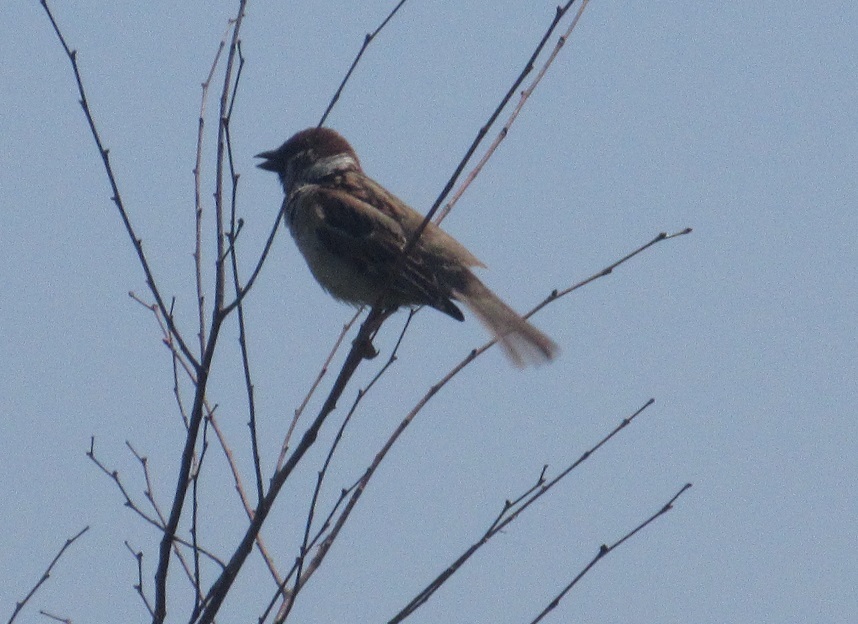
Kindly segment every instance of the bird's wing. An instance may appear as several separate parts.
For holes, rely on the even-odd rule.
[[[391,274],[396,266],[399,256],[407,241],[406,233],[399,222],[349,193],[330,188],[320,187],[315,190],[317,196],[316,207],[321,217],[317,225],[317,238],[330,253],[342,258],[372,279],[377,281],[380,287],[389,280],[391,290],[397,303],[408,304],[429,305],[461,321],[465,317],[450,299],[454,284],[449,284],[449,279],[440,280],[438,273],[445,268],[436,264],[419,244],[401,264],[399,274],[391,280]]]

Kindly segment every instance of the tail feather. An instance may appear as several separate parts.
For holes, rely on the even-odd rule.
[[[547,336],[532,325],[506,304],[477,278],[472,273],[463,292],[455,292],[455,298],[464,303],[493,334],[510,360],[518,367],[550,361],[555,357],[558,351],[557,345]]]

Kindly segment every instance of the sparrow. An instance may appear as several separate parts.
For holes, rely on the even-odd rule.
[[[518,366],[552,360],[558,349],[552,340],[524,319],[480,281],[470,268],[486,266],[456,240],[430,221],[405,259],[400,259],[403,249],[424,220],[423,216],[364,173],[355,151],[342,135],[329,128],[313,127],[297,133],[277,149],[257,154],[263,160],[258,167],[278,174],[285,196],[282,208],[287,226],[314,277],[323,288],[336,298],[354,305],[375,305],[384,296],[384,305],[391,311],[403,306],[430,306],[459,321],[465,318],[455,302],[463,303],[494,335],[511,361]]]

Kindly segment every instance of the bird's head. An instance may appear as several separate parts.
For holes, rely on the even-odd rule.
[[[275,150],[260,153],[255,157],[264,159],[257,167],[277,173],[287,195],[293,190],[303,185],[317,183],[328,176],[349,171],[361,171],[359,159],[350,144],[336,131],[323,127],[313,127],[297,133]]]

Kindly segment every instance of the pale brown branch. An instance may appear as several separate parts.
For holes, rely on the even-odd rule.
[[[295,412],[283,441],[277,464],[277,471],[281,468],[285,459],[294,430],[300,417],[316,390],[327,373],[331,362],[339,349],[346,335],[362,312],[364,308],[360,307],[355,313],[343,326],[320,370],[316,378],[298,408],[296,408]]]
[[[231,448],[213,413],[207,404],[209,421],[222,449],[233,477],[235,487],[247,516],[251,521],[254,512],[244,486]],[[256,542],[257,547],[272,577],[278,586],[282,585],[283,579],[276,567],[273,559],[260,533],[257,537]]]
[[[230,31],[233,25],[231,20],[220,41],[207,77],[202,83],[202,90],[199,115],[195,163],[193,171],[194,180],[195,240],[194,258],[199,322],[199,328],[198,332],[200,351],[205,348],[205,301],[202,282],[202,224],[203,210],[201,186],[202,182],[202,159],[206,109],[210,85]]]

